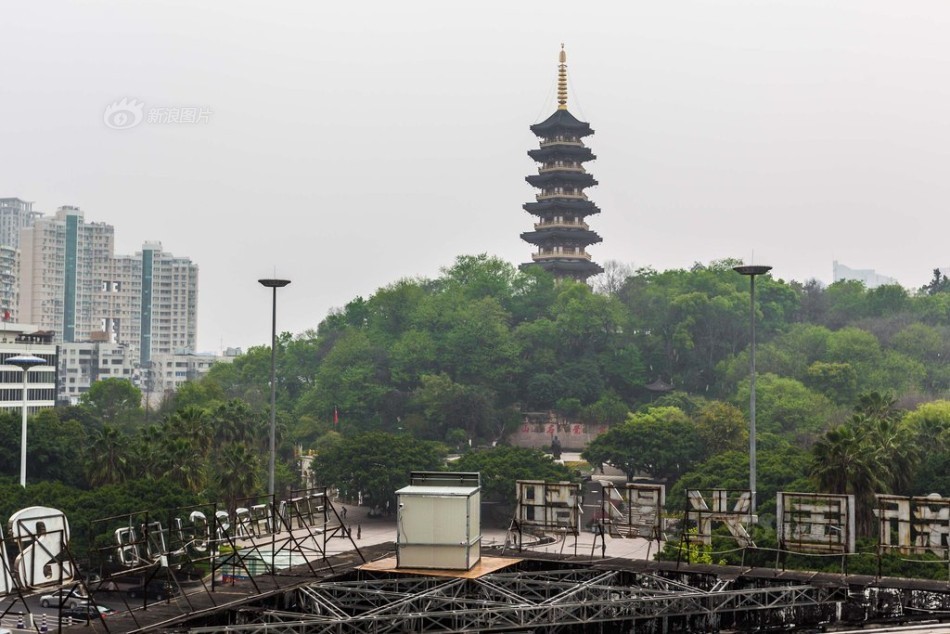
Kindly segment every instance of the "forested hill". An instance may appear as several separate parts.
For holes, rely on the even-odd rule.
[[[748,279],[730,270],[737,262],[729,260],[664,272],[643,269],[623,274],[614,267],[597,293],[581,283],[555,282],[540,270],[521,272],[505,262],[486,256],[463,256],[437,279],[400,280],[365,299],[358,297],[323,320],[315,330],[281,337],[278,353],[279,409],[289,415],[292,436],[307,444],[338,420],[339,430],[403,430],[421,438],[454,442],[463,437],[477,443],[499,439],[519,418],[519,411],[557,410],[582,422],[617,423],[655,397],[644,386],[659,379],[676,387],[674,394],[699,396],[745,407],[748,400],[750,296]],[[867,290],[859,282],[839,282],[826,288],[815,282],[787,282],[766,276],[757,279],[757,369],[760,374],[758,416],[761,431],[819,433],[848,415],[863,392],[889,393],[905,406],[948,396],[950,377],[950,286],[938,277],[930,287],[911,293],[896,285]],[[217,365],[205,383],[252,402],[263,399],[269,366],[269,348],[254,348],[230,366]],[[186,389],[179,404],[192,398]]]
[[[517,428],[524,411],[557,411],[568,420],[609,426],[583,453],[593,467],[608,462],[631,475],[646,475],[668,484],[668,508],[682,508],[684,488],[747,488],[750,314],[749,280],[731,270],[739,262],[723,261],[665,272],[611,266],[595,286],[555,281],[540,269],[521,271],[493,257],[465,255],[435,279],[404,279],[331,313],[307,332],[280,336],[277,351],[277,490],[285,493],[308,482],[331,487],[345,497],[383,501],[405,482],[409,470],[442,468],[449,450],[465,454],[451,468],[482,471],[486,496],[509,502],[515,478],[572,478],[578,476],[540,453],[504,447],[507,432]],[[758,492],[760,514],[768,515],[778,490],[854,493],[859,501],[859,530],[869,534],[874,493],[950,494],[950,282],[936,273],[931,284],[913,293],[894,285],[868,290],[855,281],[823,286],[759,276],[756,282]],[[97,380],[78,406],[43,410],[31,419],[26,491],[16,484],[20,422],[12,412],[0,416],[0,511],[11,512],[28,504],[58,504],[76,516],[101,517],[119,512],[116,500],[128,498],[156,508],[201,501],[233,504],[263,492],[269,444],[270,347],[257,347],[169,396],[158,411],[140,409],[141,393],[126,380]],[[313,455],[313,471],[301,472],[299,448]],[[662,396],[645,388],[657,380],[674,387]]]

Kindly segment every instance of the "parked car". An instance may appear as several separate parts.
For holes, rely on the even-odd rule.
[[[70,617],[77,620],[88,621],[93,618],[104,618],[110,614],[115,613],[112,609],[102,605],[83,604],[75,607],[62,610],[61,614],[62,618]]]
[[[160,601],[165,599],[178,593],[178,588],[174,585],[166,581],[158,580],[153,580],[145,585],[139,585],[128,589],[127,592],[128,597],[133,599],[143,597]]]
[[[79,588],[63,588],[50,594],[41,596],[40,601],[40,605],[45,608],[63,606],[69,608],[75,607],[81,605],[88,604],[88,596],[84,595]]]

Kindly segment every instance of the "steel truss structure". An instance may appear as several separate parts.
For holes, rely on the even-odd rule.
[[[499,572],[474,579],[397,575],[388,577],[322,582],[296,589],[296,609],[245,608],[232,614],[232,622],[226,626],[189,628],[188,632],[240,632],[278,634],[437,632],[442,633],[483,632],[566,632],[593,631],[601,625],[607,631],[631,631],[633,623],[665,623],[674,618],[691,624],[695,631],[718,631],[721,618],[727,614],[787,611],[846,599],[846,589],[796,585],[780,585],[730,590],[726,581],[705,590],[651,574],[588,568],[558,569],[541,571]]]

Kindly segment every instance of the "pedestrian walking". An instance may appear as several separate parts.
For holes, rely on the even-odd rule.
[[[342,510],[341,514],[343,519],[346,519],[347,515],[347,508],[344,506],[342,506]]]
[[[361,524],[358,524],[357,529],[357,540],[361,539]]]

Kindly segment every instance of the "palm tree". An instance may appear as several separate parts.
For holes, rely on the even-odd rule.
[[[196,448],[193,442],[187,438],[167,438],[164,448],[167,459],[163,476],[173,479],[190,491],[197,493],[204,488],[206,468],[205,458]]]
[[[200,407],[192,405],[177,411],[170,417],[166,426],[166,433],[173,438],[183,438],[189,440],[202,457],[207,457],[212,445],[213,438],[212,429],[207,411]]]
[[[854,494],[857,509],[856,516],[858,532],[865,535],[869,534],[873,523],[874,493],[886,489],[886,483],[878,462],[878,454],[869,440],[866,430],[852,422],[828,431],[813,447],[813,461],[811,474],[817,481],[819,489],[837,494]]]
[[[223,496],[229,511],[233,513],[237,505],[237,501],[255,495],[259,491],[258,487],[260,467],[260,454],[254,452],[244,444],[231,443],[224,446],[216,455],[211,478],[219,496]]]
[[[104,424],[101,428],[94,431],[87,451],[86,470],[86,477],[89,484],[94,487],[123,482],[129,475],[131,463],[130,458],[130,445],[128,437],[111,424]]]
[[[153,424],[139,429],[131,449],[131,462],[135,473],[139,477],[156,479],[162,476],[165,470],[165,464],[167,460],[167,454],[165,450],[166,436],[163,429],[157,425]]]
[[[879,492],[886,493],[905,494],[909,492],[915,469],[920,459],[920,453],[916,440],[916,434],[912,428],[894,416],[880,419],[863,421],[869,426],[868,439],[877,455],[877,462],[882,471],[885,489]]]
[[[901,417],[901,411],[896,407],[896,398],[890,393],[881,394],[877,390],[859,395],[857,404],[854,409],[855,415],[877,420],[895,420]]]

